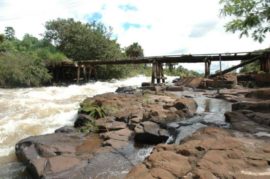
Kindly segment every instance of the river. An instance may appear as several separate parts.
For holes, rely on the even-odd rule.
[[[12,170],[20,170],[20,164],[17,162],[14,148],[16,143],[20,140],[29,136],[51,133],[56,129],[66,125],[73,125],[80,103],[84,98],[108,92],[114,92],[118,87],[125,86],[140,86],[142,82],[149,82],[151,77],[139,76],[134,77],[123,80],[113,80],[109,82],[90,82],[83,85],[72,85],[64,87],[63,86],[57,87],[24,88],[12,89],[0,89],[0,178],[16,171]],[[169,81],[176,77],[169,77],[168,80]]]
[[[150,77],[139,76],[122,80],[113,80],[109,82],[92,82],[82,85],[72,85],[64,87],[50,87],[30,88],[8,89],[0,89],[0,178],[17,178],[19,173],[24,170],[24,166],[17,161],[14,149],[16,143],[20,140],[29,136],[51,133],[56,129],[66,125],[73,125],[74,121],[76,118],[80,102],[87,97],[108,92],[114,92],[118,87],[125,86],[140,86],[142,82],[150,81]],[[175,132],[174,140],[177,144],[185,137],[191,134],[201,127],[205,127],[210,124],[212,125],[225,126],[227,125],[224,119],[224,111],[231,111],[231,104],[222,100],[206,98],[200,92],[196,93],[188,91],[178,92],[175,94],[193,97],[199,105],[197,111],[198,115],[186,121],[171,123],[168,127],[172,127]],[[138,156],[142,156],[141,160],[150,153],[150,149],[135,151],[133,148],[128,151],[132,157],[136,161]],[[172,81],[175,77],[168,77],[168,82]],[[134,153],[137,155],[134,157]]]

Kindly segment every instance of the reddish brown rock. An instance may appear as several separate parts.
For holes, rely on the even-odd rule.
[[[74,173],[79,172],[80,168],[84,167],[87,162],[77,156],[84,153],[79,149],[86,141],[91,139],[83,137],[77,133],[55,133],[51,134],[40,136],[31,137],[24,139],[17,143],[15,148],[18,159],[25,163],[28,168],[31,172],[32,176],[36,178],[46,177],[50,178],[50,177],[60,174],[63,178],[69,175],[69,173]]]
[[[93,104],[91,103],[97,104],[103,108],[106,112],[107,116],[114,117],[116,121],[126,122],[129,126],[129,127],[133,128],[142,121],[149,120],[154,121],[158,123],[162,123],[177,119],[188,117],[193,115],[196,110],[197,106],[194,100],[190,98],[180,98],[172,95],[164,94],[160,95],[148,94],[141,95],[127,94],[122,94],[106,93],[108,94],[99,95],[92,98],[86,99],[82,104],[82,106],[88,104],[88,103]],[[121,123],[116,123],[111,120],[109,121],[104,118],[97,121],[98,126],[105,129],[105,125],[111,125],[112,130],[117,129],[124,127]]]
[[[104,146],[112,146],[114,148],[121,148],[129,144],[129,140],[131,139],[133,132],[127,128],[121,130],[106,132],[107,133],[102,133],[101,136],[105,141],[103,143]]]
[[[270,176],[269,168],[270,152],[264,149],[270,148],[270,143],[263,140],[240,137],[236,137],[224,129],[208,127],[194,133],[192,137],[187,139],[181,145],[175,145],[161,144],[157,146],[149,157],[142,163],[133,168],[126,177],[127,179],[144,178],[202,178],[204,179],[213,178],[269,178]]]
[[[178,86],[182,86],[194,88],[198,88],[201,84],[203,80],[203,78],[199,77],[183,77],[185,78],[181,78],[175,82],[175,85]]]
[[[95,121],[95,123],[99,130],[99,132],[103,132],[115,130],[119,130],[122,129],[127,128],[127,124],[123,122],[116,121],[115,122],[114,117],[104,117],[106,118],[102,118]]]

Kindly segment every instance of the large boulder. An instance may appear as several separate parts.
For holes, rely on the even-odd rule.
[[[85,167],[87,163],[87,159],[79,157],[81,154],[95,151],[99,146],[99,140],[92,140],[95,138],[90,138],[82,137],[81,134],[75,133],[63,133],[59,132],[56,133],[38,136],[33,137],[29,137],[18,142],[15,147],[16,154],[18,159],[24,163],[25,163],[32,176],[35,178],[52,178],[54,177],[59,178],[63,178],[75,176],[80,175],[81,169]],[[89,149],[89,145],[91,146]]]
[[[153,94],[122,94],[106,93],[108,94],[99,95],[92,98],[87,98],[80,106],[88,106],[92,104],[92,103],[97,104],[104,110],[107,116],[114,117],[116,121],[125,122],[132,130],[139,122],[149,120],[159,123],[165,123],[174,120],[179,119],[183,119],[192,116],[196,112],[197,104],[192,98],[178,97],[172,95],[164,94],[157,95]],[[91,121],[92,118],[84,114],[80,113],[78,119],[75,123],[75,126],[80,126],[86,122],[84,121]],[[101,127],[104,126],[101,122]]]
[[[126,86],[124,87],[118,87],[115,92],[118,93],[122,93],[133,94],[136,90],[136,88],[132,86]]]
[[[229,132],[223,129],[208,127],[210,128],[205,128],[195,133],[192,137],[187,139],[181,145],[175,145],[161,144],[155,147],[155,148],[151,154],[143,163],[136,166],[132,169],[126,177],[128,179],[153,179],[157,178],[164,179],[191,178],[199,178],[203,179],[218,178],[246,178],[261,179],[270,177],[269,169],[270,151],[270,143],[262,140],[259,140],[242,137],[238,138],[234,136]]]

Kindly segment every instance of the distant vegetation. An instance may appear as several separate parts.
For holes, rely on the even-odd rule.
[[[7,27],[4,34],[0,36],[0,87],[19,87],[38,86],[46,84],[51,80],[51,76],[48,71],[45,65],[51,63],[57,63],[62,60],[66,58],[64,54],[56,50],[57,49],[46,40],[40,40],[28,34],[25,35],[21,41],[15,37],[15,30],[11,27]]]
[[[45,26],[46,30],[41,40],[29,34],[25,34],[21,40],[17,38],[15,30],[11,27],[6,27],[4,34],[0,34],[0,87],[21,87],[38,86],[50,84],[52,77],[45,66],[49,65],[54,65],[65,60],[81,61],[82,60],[101,60],[143,57],[144,55],[143,48],[136,42],[125,48],[121,49],[119,44],[112,37],[112,29],[106,27],[101,23],[84,23],[70,19],[58,19],[47,22]],[[129,77],[139,74],[151,75],[151,68],[144,65],[101,65],[97,67],[97,74],[99,79],[105,79]],[[167,75],[196,75],[198,73],[179,67],[175,69],[165,69]]]

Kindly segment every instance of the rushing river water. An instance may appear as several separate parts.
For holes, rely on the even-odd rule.
[[[21,171],[24,166],[17,162],[14,151],[14,146],[19,140],[33,135],[37,135],[54,132],[54,130],[65,125],[73,125],[74,121],[76,117],[79,104],[84,98],[108,92],[114,92],[118,87],[125,86],[140,86],[142,82],[150,81],[150,78],[143,76],[139,76],[123,80],[116,80],[109,82],[94,82],[81,85],[72,85],[65,87],[49,87],[33,88],[11,89],[0,89],[0,178],[11,178],[9,176],[16,176],[16,173]],[[172,123],[171,126],[175,129],[177,134],[174,139],[176,143],[199,128],[204,127],[210,123],[225,125],[223,113],[231,109],[230,103],[221,100],[205,98],[200,92],[197,96],[192,96],[198,102],[198,109],[197,111],[200,115],[184,122],[180,122]],[[135,159],[139,156],[144,157],[149,154],[152,148],[146,148],[145,150],[137,151],[132,148],[127,151],[131,157]],[[187,96],[196,94],[188,91],[187,92],[178,93],[178,94]],[[170,81],[176,77],[169,77],[168,81]],[[105,156],[101,156],[102,161]],[[95,163],[100,159],[98,157]]]
[[[52,132],[56,129],[65,125],[72,125],[76,117],[79,104],[84,98],[108,92],[114,92],[118,87],[131,85],[134,86],[140,86],[142,82],[150,81],[150,77],[138,76],[137,77],[129,78],[125,80],[113,80],[109,82],[93,82],[82,85],[72,85],[65,87],[51,87],[31,88],[9,89],[0,89],[0,179],[4,171],[7,172],[7,169],[17,168],[19,167],[10,167],[10,165],[19,165],[16,161],[14,150],[15,144],[21,139],[34,135],[38,135]],[[170,77],[169,80],[173,78],[174,77]]]

